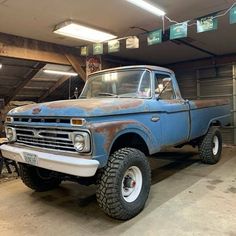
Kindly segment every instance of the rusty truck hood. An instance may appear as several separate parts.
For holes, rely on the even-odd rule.
[[[134,113],[144,112],[148,110],[147,100],[143,99],[123,98],[107,98],[103,99],[87,99],[67,100],[57,101],[45,103],[35,104],[19,107],[14,109],[9,112],[9,115],[16,116],[27,116],[50,117],[92,117],[101,116],[114,115]]]

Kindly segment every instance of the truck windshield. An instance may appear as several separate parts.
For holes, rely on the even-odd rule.
[[[109,97],[130,98],[150,98],[151,94],[151,85],[150,72],[146,70],[128,70],[124,71],[113,71],[105,73],[98,74],[90,76],[80,97],[81,98]]]

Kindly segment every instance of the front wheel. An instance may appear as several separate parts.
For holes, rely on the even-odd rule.
[[[206,164],[215,164],[219,161],[221,157],[222,147],[222,137],[219,129],[215,127],[211,127],[208,132],[201,141],[199,145],[199,154],[202,162]]]
[[[151,173],[149,163],[145,155],[140,151],[136,149],[132,148],[122,148],[110,156],[107,166],[104,169],[98,180],[97,199],[99,205],[105,213],[114,218],[122,220],[127,220],[137,215],[144,207],[149,194],[151,181]]]
[[[55,172],[50,170],[45,169],[20,163],[19,165],[20,169],[19,170],[21,178],[24,184],[28,187],[39,192],[43,192],[46,191],[51,190],[59,186],[61,182],[61,178],[55,175]]]

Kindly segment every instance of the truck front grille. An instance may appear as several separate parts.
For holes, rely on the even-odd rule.
[[[17,139],[16,143],[23,144],[30,146],[49,149],[56,150],[71,152],[76,152],[72,140],[72,131],[58,130],[52,130],[39,128],[35,128],[17,127],[16,130]]]

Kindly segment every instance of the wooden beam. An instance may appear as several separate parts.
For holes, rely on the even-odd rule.
[[[30,86],[26,86],[22,89],[33,90],[43,90],[41,91],[45,90],[49,90],[48,89],[47,87],[36,87]]]
[[[4,57],[8,57],[35,61],[49,63],[67,65],[71,65],[71,64],[66,57],[65,53],[80,55],[79,50],[74,48],[41,41],[26,38],[7,34],[3,33],[0,33],[0,56]]]
[[[73,68],[85,82],[86,80],[86,74],[84,70],[81,65],[85,63],[82,62],[82,59],[79,57],[77,57],[71,54],[65,54],[66,57],[72,66]]]
[[[236,61],[236,54],[234,53],[235,54],[230,54],[221,56],[211,57],[199,59],[191,60],[175,63],[164,65],[165,66],[170,68],[174,70],[180,70],[184,69],[184,70],[188,69],[193,70],[191,69],[206,68],[212,67],[218,65],[223,65],[230,64]]]
[[[69,76],[65,76],[63,77],[56,82],[51,88],[38,99],[39,102],[41,102],[46,98],[52,93],[60,86],[71,77]]]
[[[6,106],[21,90],[22,89],[23,89],[26,84],[37,74],[39,70],[45,66],[45,64],[43,63],[36,63],[35,67],[28,72],[24,78],[24,80],[20,82],[18,86],[14,89],[13,90],[12,92],[11,90],[11,95],[6,98],[5,101]]]
[[[34,81],[39,82],[55,82],[59,79],[57,78],[46,78],[40,77],[42,78],[38,77],[34,77],[34,79],[33,77],[31,81],[32,81],[36,82]]]

